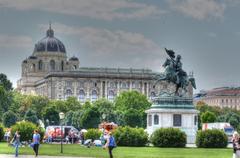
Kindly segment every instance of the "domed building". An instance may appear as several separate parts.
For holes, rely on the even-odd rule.
[[[68,58],[66,48],[62,42],[54,36],[54,32],[50,25],[45,37],[36,43],[33,53],[26,59],[22,63],[22,74],[20,79],[17,84],[17,90],[24,94],[33,94],[45,96],[51,99],[57,99],[62,100],[68,98],[69,96],[73,96],[77,97],[79,101],[84,102],[87,100],[94,101],[100,98],[105,98],[111,101],[122,91],[135,90],[144,94],[150,99],[156,96],[158,91],[169,91],[175,88],[174,85],[163,80],[155,85],[155,80],[153,80],[153,76],[161,74],[148,69],[138,69],[108,68],[80,67],[80,60],[75,56]],[[192,96],[192,91],[187,95]]]

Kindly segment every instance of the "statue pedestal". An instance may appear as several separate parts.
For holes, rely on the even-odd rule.
[[[147,116],[147,131],[150,136],[156,129],[161,128],[165,128],[169,127],[178,128],[186,133],[187,137],[187,143],[195,143],[196,134],[198,129],[197,125],[198,123],[197,116],[199,112],[199,111],[195,109],[192,99],[188,98],[181,97],[175,96],[166,96],[162,97],[158,97],[153,100],[153,104],[150,109],[146,110]]]

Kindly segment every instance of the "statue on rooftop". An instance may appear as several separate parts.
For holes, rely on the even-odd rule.
[[[163,65],[163,66],[165,69],[164,76],[157,76],[156,78],[157,82],[162,81],[166,81],[174,83],[176,85],[175,96],[181,96],[179,92],[180,87],[181,88],[186,92],[188,87],[189,83],[193,86],[192,87],[196,89],[195,79],[194,79],[192,75],[190,76],[187,75],[187,74],[182,68],[181,56],[179,55],[178,54],[176,58],[175,56],[175,52],[173,50],[169,50],[165,48],[166,53],[168,54],[169,58],[167,58]]]

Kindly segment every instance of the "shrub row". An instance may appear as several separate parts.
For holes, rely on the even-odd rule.
[[[152,134],[150,139],[153,145],[157,147],[185,147],[186,143],[186,134],[178,129],[176,128],[161,128],[157,130]]]
[[[197,147],[208,148],[223,148],[227,147],[228,141],[227,135],[222,131],[220,130],[214,129],[212,130],[198,131],[196,139],[196,143]]]
[[[91,140],[99,139],[101,135],[101,131],[98,130],[100,129],[88,129],[88,130],[84,135],[86,140],[87,139],[93,139]]]
[[[34,130],[38,130],[42,140],[45,132],[46,131],[42,128],[38,127],[34,124],[30,122],[26,121],[20,121],[22,122],[17,122],[16,124],[11,127],[11,131],[12,137],[17,130],[18,130],[21,137],[21,141],[31,141],[32,139]]]
[[[144,130],[143,128],[132,128],[127,126],[125,127],[121,127],[117,128],[115,132],[114,133],[115,139],[118,146],[145,146],[148,142],[148,135]]]
[[[150,143],[157,147],[185,147],[186,143],[186,134],[180,130],[176,128],[160,128],[153,133],[150,138]],[[145,146],[148,142],[148,135],[143,128],[132,128],[127,126],[125,127],[119,127],[114,131],[114,135],[116,142],[118,146]],[[214,129],[215,130],[197,131],[196,142],[197,147],[208,148],[226,148],[228,141],[227,135],[223,131]],[[36,129],[38,129],[42,139],[44,135],[44,129],[38,127],[34,124],[26,121],[21,121],[23,122],[18,122],[12,126],[12,137],[17,129],[19,130],[21,137],[21,141],[28,141],[32,139],[33,131]],[[97,129],[89,129],[87,133],[85,133],[85,139],[93,139],[91,140],[99,139],[102,133]],[[4,127],[0,123],[0,141],[2,141],[4,136]]]

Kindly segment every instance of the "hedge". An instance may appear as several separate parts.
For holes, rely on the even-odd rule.
[[[208,148],[226,148],[228,143],[228,139],[226,134],[221,130],[213,129],[214,130],[210,130],[200,131],[200,129],[197,133],[196,142],[197,147]]]
[[[88,130],[84,135],[85,139],[92,139],[93,140],[100,139],[101,133],[102,132],[98,129],[88,129]]]
[[[26,121],[20,121],[22,122],[18,122],[10,128],[12,129],[11,132],[11,133],[13,137],[17,129],[18,131],[19,129],[19,133],[21,137],[20,138],[21,141],[31,141],[32,139],[34,130],[37,129],[37,126],[34,124],[30,122]]]
[[[150,138],[151,143],[155,146],[158,147],[185,147],[186,143],[186,134],[179,129],[177,128],[160,128],[153,132],[153,133]]]
[[[148,142],[148,135],[144,130],[143,128],[132,128],[128,126],[124,127],[120,127],[115,130],[114,133],[115,140],[117,145],[120,146],[136,146],[140,147],[141,146],[145,146]]]

